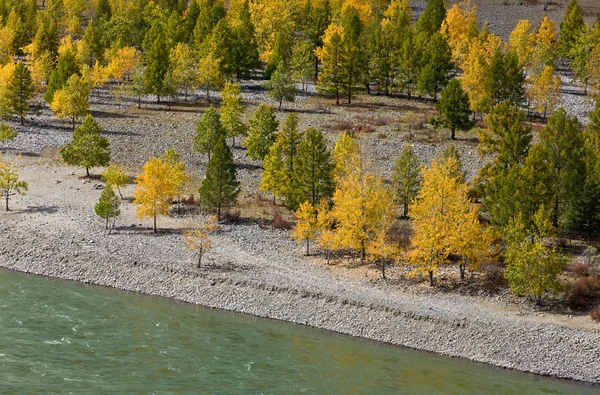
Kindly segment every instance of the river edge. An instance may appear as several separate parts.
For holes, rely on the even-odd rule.
[[[524,333],[521,325],[512,334],[502,333],[516,343],[537,342],[538,353],[531,349],[528,356],[518,351],[514,353],[515,359],[499,355],[498,350],[489,352],[497,342],[485,332],[494,330],[485,322],[450,321],[425,315],[419,315],[382,306],[362,303],[341,298],[266,285],[228,281],[208,276],[195,276],[191,282],[189,273],[175,273],[138,264],[131,265],[130,270],[118,272],[113,265],[105,275],[97,278],[90,272],[83,273],[63,263],[49,262],[56,267],[61,267],[61,273],[57,273],[51,266],[24,262],[9,264],[3,258],[1,266],[9,270],[78,282],[82,284],[108,287],[120,290],[167,298],[183,302],[302,325],[352,336],[452,357],[466,358],[471,361],[498,367],[560,379],[573,380],[593,386],[600,386],[600,378],[597,373],[592,375],[572,370],[569,365],[550,369],[533,360],[537,356],[541,357],[557,345],[557,339],[563,339],[566,328],[541,325],[534,326]],[[598,349],[585,347],[585,333],[570,333],[571,341],[582,347],[579,357],[582,361],[586,359],[585,350],[590,350],[595,357]],[[472,342],[470,352],[458,352],[453,345],[462,340],[477,339],[478,343]],[[139,282],[140,275],[160,279],[161,287],[145,286]],[[406,331],[407,326],[418,331]],[[131,277],[133,271],[138,275]],[[539,337],[543,333],[543,342]]]
[[[14,197],[11,201],[12,212],[0,214],[0,266],[12,270],[169,298],[185,302],[299,324],[362,338],[474,361],[504,368],[600,385],[600,328],[594,325],[582,327],[560,318],[515,313],[498,301],[452,294],[415,295],[397,284],[345,276],[336,268],[330,268],[302,255],[301,250],[285,232],[261,228],[256,224],[223,225],[214,239],[215,248],[206,256],[206,265],[197,270],[194,265],[196,259],[184,250],[181,231],[186,224],[177,219],[161,219],[159,225],[163,230],[156,236],[135,218],[135,208],[123,203],[118,229],[110,235],[93,213],[93,205],[100,193],[92,184],[84,184],[74,173],[76,169],[25,159],[19,175],[31,185],[28,195]],[[131,185],[123,190],[125,196],[132,194]]]

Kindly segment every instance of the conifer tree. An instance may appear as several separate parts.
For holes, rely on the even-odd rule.
[[[239,183],[236,178],[236,170],[231,151],[225,142],[225,138],[222,134],[214,148],[214,154],[209,161],[207,166],[205,178],[203,179],[199,194],[200,205],[207,210],[216,213],[218,221],[221,219],[221,214],[223,209],[230,207],[235,203],[237,196],[240,192]]]
[[[418,35],[423,35],[427,38],[431,38],[435,34],[439,32],[446,15],[446,8],[444,0],[429,0],[425,9],[417,21],[415,28],[415,33]]]
[[[250,131],[244,144],[248,149],[246,153],[250,159],[258,160],[262,161],[269,152],[275,140],[277,130],[279,123],[273,111],[273,106],[261,102],[258,107],[254,112],[248,123]]]
[[[299,122],[299,118],[295,113],[291,113],[285,119],[280,132],[277,137],[276,142],[281,147],[281,151],[283,158],[285,175],[283,180],[280,181],[285,185],[284,194],[286,201],[286,205],[291,208],[295,207],[295,173],[297,161],[298,150],[302,140],[302,136],[298,128]]]
[[[111,218],[117,218],[120,214],[120,199],[116,195],[112,187],[108,186],[102,190],[100,197],[94,208],[95,213],[101,218],[105,220],[105,229],[109,229],[109,222]],[[111,228],[111,230],[114,226],[114,220]]]
[[[30,100],[32,99],[34,92],[34,88],[31,73],[27,67],[23,62],[18,62],[8,83],[7,87],[7,91],[12,105],[11,112],[20,117],[21,125],[24,125],[24,118],[30,107]]]
[[[519,105],[523,104],[525,97],[525,75],[523,70],[519,65],[517,56],[515,52],[510,52],[505,55],[498,48],[494,53],[489,65],[488,76],[490,85],[492,106],[503,102],[508,101],[513,104]]]
[[[239,83],[234,84],[227,81],[221,95],[221,99],[222,99],[220,111],[221,122],[226,132],[227,137],[232,138],[233,142],[232,146],[235,146],[235,138],[238,136],[243,136],[247,134],[247,126],[242,122],[241,117],[245,111],[245,107],[242,103],[241,86]]]
[[[0,122],[0,142],[10,141],[17,137],[18,133],[6,123],[2,122]]]
[[[175,87],[184,91],[184,100],[187,102],[188,92],[196,87],[197,79],[194,54],[191,48],[187,44],[179,43],[174,47],[172,48],[169,54],[169,62],[171,69],[170,71],[173,81]]]
[[[292,186],[295,199],[294,204],[287,204],[292,207],[298,206],[307,200],[313,207],[317,207],[322,199],[326,200],[330,199],[335,188],[333,180],[333,170],[334,168],[330,153],[326,145],[325,139],[322,133],[316,129],[311,128],[306,130],[304,138],[298,149],[295,169],[294,170],[294,181],[295,185]]]
[[[552,183],[550,189],[552,196],[551,217],[553,226],[559,227],[569,218],[564,218],[564,214],[570,212],[570,207],[576,203],[582,186],[585,182],[585,157],[584,140],[580,124],[576,117],[569,118],[565,110],[561,108],[549,118],[547,126],[539,132],[541,154],[549,166],[549,175]]]
[[[511,290],[517,294],[535,297],[536,303],[539,305],[545,292],[549,290],[557,292],[560,286],[558,278],[564,267],[566,262],[565,258],[554,249],[546,245],[544,241],[547,237],[553,235],[553,231],[548,211],[541,209],[533,217],[534,226],[528,230],[522,216],[518,216],[515,221],[511,221],[507,230],[507,246],[505,260],[507,264],[505,275]]]
[[[403,217],[407,218],[409,211],[409,206],[412,200],[416,197],[420,187],[421,178],[420,175],[420,162],[411,145],[406,143],[400,155],[396,160],[393,175],[393,183],[396,196],[397,202],[401,204],[403,208]]]
[[[244,144],[247,148],[247,153],[248,157],[254,160],[262,161],[268,153],[276,138],[276,133],[279,123],[276,118],[272,106],[261,103],[255,111],[252,117],[249,121],[249,135]]]
[[[440,98],[437,108],[442,118],[442,123],[451,130],[451,139],[455,140],[455,134],[457,130],[461,130],[466,131],[472,128],[473,124],[470,119],[471,111],[469,105],[469,99],[468,94],[464,91],[460,82],[458,79],[452,79],[447,86],[442,92]]]
[[[93,117],[88,115],[83,121],[81,125],[74,130],[72,142],[60,148],[60,153],[63,160],[68,164],[85,168],[87,177],[90,177],[90,168],[109,165],[110,157],[109,142],[107,138],[101,135],[102,128]]]
[[[314,76],[314,65],[315,61],[314,48],[311,42],[304,40],[298,40],[292,50],[292,58],[290,64],[290,69],[293,81],[302,84],[302,91],[305,95],[307,92],[307,86]]]
[[[282,153],[281,145],[277,143],[272,144],[267,155],[264,158],[262,165],[264,170],[260,184],[260,190],[264,192],[269,192],[273,194],[273,204],[275,204],[277,197],[283,197],[286,190],[287,185],[284,181],[286,176],[286,170]]]
[[[565,16],[563,20],[560,24],[560,33],[558,41],[557,48],[559,55],[563,57],[568,57],[572,48],[576,41],[578,36],[582,33],[585,24],[583,19],[581,7],[579,5],[577,0],[571,0],[565,12]]]
[[[291,73],[282,61],[271,75],[271,79],[264,84],[265,87],[268,91],[267,96],[279,103],[279,111],[282,111],[282,104],[284,100],[292,102],[295,101],[296,95],[296,87],[293,81]]]
[[[201,119],[198,122],[196,130],[196,135],[194,139],[194,149],[200,153],[208,155],[208,159],[210,162],[211,154],[217,142],[219,141],[220,137],[225,135],[225,131],[222,125],[219,113],[215,108],[211,107],[203,114]]]
[[[222,66],[222,59],[216,57],[215,51],[210,51],[208,54],[200,59],[197,65],[197,82],[200,87],[204,87],[206,94],[206,101],[210,102],[210,89],[217,89],[222,86],[222,74],[221,70]]]
[[[46,90],[43,96],[44,100],[48,103],[52,103],[54,99],[54,93],[58,90],[63,88],[74,74],[81,75],[81,68],[76,58],[76,55],[70,50],[63,52],[58,59],[56,67],[51,73]]]
[[[15,159],[13,163],[11,163],[2,160],[0,155],[0,194],[5,198],[5,210],[9,212],[9,199],[11,195],[16,193],[24,195],[28,188],[28,183],[19,179],[16,167],[17,162],[20,158],[20,156]]]
[[[448,81],[448,74],[452,68],[451,55],[451,50],[447,43],[439,33],[435,33],[429,42],[422,56],[422,67],[417,80],[417,88],[422,94],[426,94],[432,96],[434,100],[437,100],[437,95],[446,85]]]
[[[144,74],[145,88],[146,92],[157,96],[157,100],[160,104],[161,95],[164,95],[165,87],[165,80],[170,66],[169,59],[169,49],[168,49],[165,36],[161,30],[156,35],[151,44],[146,50],[145,54],[146,62],[146,69]],[[152,29],[146,35],[148,39],[152,39]]]

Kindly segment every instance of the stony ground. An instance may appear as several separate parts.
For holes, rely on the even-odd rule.
[[[46,158],[27,158],[22,161],[21,175],[32,186],[28,196],[14,196],[11,202],[13,211],[0,215],[0,265],[7,268],[156,295],[318,327],[352,335],[474,360],[499,366],[553,376],[600,383],[600,362],[597,357],[600,331],[587,317],[561,315],[539,312],[527,304],[505,302],[505,298],[496,296],[473,296],[429,290],[421,283],[378,280],[378,272],[372,268],[340,268],[339,263],[327,265],[320,259],[303,257],[301,248],[290,240],[286,232],[262,227],[255,223],[234,225],[222,224],[214,239],[215,247],[205,258],[205,265],[199,269],[195,267],[196,258],[184,250],[181,230],[189,225],[189,218],[160,218],[160,233],[154,236],[146,223],[136,219],[133,207],[125,202],[116,229],[109,235],[95,216],[92,207],[100,193],[91,182],[80,180],[81,170],[53,164]],[[131,196],[133,188],[129,186],[124,191],[126,200]]]
[[[155,236],[149,229],[150,222],[137,220],[130,202],[133,186],[126,187],[122,215],[113,234],[108,234],[93,213],[93,205],[101,192],[92,186],[100,183],[97,179],[85,184],[79,177],[84,171],[60,165],[56,149],[71,140],[71,127],[56,120],[47,108],[28,118],[26,127],[14,125],[20,133],[15,141],[0,146],[0,151],[10,158],[23,151],[20,173],[30,184],[29,195],[12,197],[13,212],[0,214],[0,265],[13,269],[153,294],[317,327],[536,373],[600,383],[600,362],[597,357],[600,331],[588,316],[553,313],[535,308],[529,301],[510,296],[507,292],[490,295],[462,286],[454,288],[456,273],[444,272],[437,280],[445,286],[431,289],[424,282],[407,280],[401,267],[390,269],[388,282],[380,280],[377,268],[338,262],[328,265],[322,257],[307,258],[302,255],[303,248],[291,241],[287,232],[257,225],[285,209],[271,206],[269,198],[256,192],[261,173],[259,164],[248,159],[239,144],[233,150],[243,188],[239,206],[247,220],[238,225],[222,224],[203,268],[194,268],[195,258],[184,250],[181,231],[190,225],[190,218],[160,218],[161,232]],[[331,147],[340,132],[353,127],[375,171],[389,178],[395,159],[409,138],[424,165],[444,150],[448,144],[447,133],[424,126],[428,117],[435,114],[430,103],[378,96],[357,96],[351,105],[335,106],[329,99],[308,95],[285,105],[285,111],[277,114],[280,120],[293,110],[301,118],[300,128],[317,127],[324,131]],[[196,193],[199,178],[203,176],[207,159],[192,150],[196,122],[211,104],[191,101],[170,106],[145,98],[141,110],[132,101],[120,102],[113,99],[109,88],[93,93],[91,114],[98,118],[111,142],[113,161],[126,167],[134,176],[148,157],[162,155],[170,145],[180,152],[194,178],[187,193]],[[542,2],[517,6],[515,1],[480,1],[479,16],[489,21],[491,29],[506,37],[519,18],[542,19]],[[457,146],[470,178],[486,160],[477,156],[477,134],[459,132]],[[563,106],[583,120],[592,107],[564,74]],[[244,83],[246,119],[265,97],[259,82]],[[561,5],[548,12],[560,13]]]

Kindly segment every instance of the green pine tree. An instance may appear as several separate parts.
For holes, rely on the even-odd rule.
[[[31,73],[27,67],[23,62],[18,62],[12,75],[7,87],[8,89],[8,95],[10,100],[12,113],[19,116],[21,121],[21,125],[24,125],[24,118],[30,107],[30,102],[34,93],[34,88]]]
[[[451,59],[451,51],[447,42],[439,33],[435,33],[427,45],[421,59],[422,66],[419,74],[417,78],[417,90],[423,94],[432,96],[436,101],[438,93],[445,87],[448,82],[448,76],[453,67]]]
[[[229,82],[227,82],[221,93],[221,97],[222,101],[220,111],[221,121],[228,137],[232,138],[233,142],[232,146],[235,146],[235,138],[238,136],[243,136],[247,134],[247,126],[242,122],[241,118],[245,110],[245,106],[242,105],[241,86],[239,83],[234,84]]]
[[[268,153],[276,138],[276,133],[279,123],[276,118],[272,106],[261,103],[255,111],[252,117],[249,121],[249,135],[244,144],[247,148],[247,154],[249,158],[256,160],[262,161]]]
[[[424,11],[420,16],[415,26],[415,33],[418,35],[423,35],[427,38],[429,38],[440,31],[442,23],[446,16],[446,9],[445,0],[429,0]]]
[[[209,161],[206,171],[206,175],[202,182],[199,193],[200,205],[207,210],[217,214],[217,219],[220,221],[222,210],[232,206],[235,202],[240,191],[239,184],[236,178],[236,170],[231,151],[225,142],[225,138],[222,134],[214,148],[214,154]]]
[[[492,58],[487,75],[490,83],[492,100],[493,104],[498,104],[507,101],[516,105],[520,105],[524,102],[525,94],[525,75],[523,69],[519,66],[518,59],[514,51],[504,54],[501,50],[496,50]]]
[[[63,160],[68,164],[85,168],[87,177],[90,177],[90,168],[109,165],[110,159],[109,141],[106,137],[101,135],[102,128],[92,116],[88,115],[83,121],[73,132],[73,138],[72,142],[60,148],[60,154]]]
[[[109,229],[109,222],[111,218],[117,218],[120,214],[120,200],[116,194],[111,186],[108,186],[102,190],[102,191],[98,201],[95,205],[94,210],[96,214],[101,218],[105,220],[105,229]],[[114,220],[111,228],[111,230],[114,226]]]
[[[293,190],[294,200],[286,203],[291,209],[296,210],[299,205],[307,201],[314,207],[317,207],[321,200],[331,198],[335,189],[335,184],[333,180],[333,173],[334,165],[323,134],[318,130],[314,128],[306,130],[304,138],[298,149],[295,169],[294,170],[294,185],[292,185]]]
[[[393,179],[394,189],[397,201],[403,206],[403,217],[407,218],[409,211],[409,206],[412,201],[417,195],[420,188],[421,178],[420,163],[418,158],[411,145],[406,143],[400,155],[396,160],[393,175]]]
[[[560,24],[560,35],[558,41],[557,49],[560,56],[564,57],[568,57],[574,44],[576,43],[577,38],[582,32],[585,25],[583,18],[581,7],[579,5],[577,0],[571,0],[566,10],[564,19]]]
[[[457,130],[461,130],[465,131],[469,130],[474,126],[470,119],[471,113],[468,94],[464,91],[460,82],[458,79],[452,79],[446,88],[442,91],[439,103],[437,103],[437,108],[442,118],[442,123],[451,130],[451,139],[455,140],[455,134]]]
[[[225,136],[225,131],[221,122],[219,112],[211,106],[204,114],[197,124],[197,132],[194,141],[194,149],[200,153],[208,155],[208,160],[210,161],[212,152],[220,137]]]
[[[145,51],[146,63],[146,69],[144,74],[145,90],[146,92],[157,96],[157,101],[160,103],[161,96],[165,94],[165,81],[170,67],[169,60],[169,51],[164,34],[160,31],[156,36],[150,47]],[[154,30],[150,29],[146,36],[152,35],[153,31]]]
[[[58,58],[57,65],[55,69],[51,72],[46,90],[43,96],[44,100],[48,103],[52,103],[56,91],[64,87],[69,79],[74,74],[81,75],[81,68],[79,63],[77,60],[76,55],[69,50],[67,50]]]
[[[293,81],[291,72],[285,67],[283,63],[280,63],[276,70],[271,75],[271,79],[264,84],[265,87],[268,91],[267,96],[279,103],[279,111],[282,111],[282,104],[284,100],[292,102],[296,99],[296,87]]]
[[[505,259],[507,265],[505,276],[512,291],[517,294],[535,297],[537,304],[541,304],[542,297],[547,290],[557,292],[560,287],[559,277],[566,263],[565,257],[551,247],[547,246],[543,241],[553,234],[548,211],[542,208],[533,216],[533,228],[528,230],[521,216],[517,216],[516,220],[511,221],[507,229],[507,245]]]
[[[2,122],[0,122],[0,142],[10,141],[17,137],[18,133],[6,123]]]
[[[546,127],[539,132],[541,154],[549,166],[549,176],[551,180],[550,190],[552,195],[551,217],[553,225],[557,228],[569,220],[563,214],[569,213],[578,200],[581,187],[585,182],[585,144],[580,124],[576,117],[569,118],[565,110],[561,108],[549,118]]]

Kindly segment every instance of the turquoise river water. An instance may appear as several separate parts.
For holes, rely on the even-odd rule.
[[[488,366],[358,339],[301,326],[206,308],[149,296],[0,270],[0,394],[57,393],[221,393],[244,394],[343,393],[388,394],[599,394],[600,388],[494,368]]]

